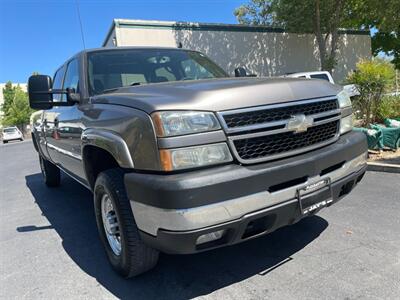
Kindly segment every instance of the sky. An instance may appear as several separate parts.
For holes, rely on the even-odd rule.
[[[86,48],[95,48],[101,46],[114,18],[175,21],[225,23],[237,23],[233,13],[234,9],[248,0],[91,0],[0,0],[0,83],[11,81],[17,83],[24,83],[33,72],[50,75],[69,57],[83,49],[77,10],[78,1],[82,23]]]

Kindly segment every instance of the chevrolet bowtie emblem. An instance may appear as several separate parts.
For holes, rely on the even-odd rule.
[[[296,133],[304,132],[308,130],[307,129],[313,125],[313,118],[310,116],[306,116],[303,114],[298,114],[296,115],[292,115],[288,123],[287,127],[288,129],[293,131]]]

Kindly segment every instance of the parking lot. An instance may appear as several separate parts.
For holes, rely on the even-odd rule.
[[[30,141],[0,145],[0,266],[1,270],[0,287],[0,299],[58,299],[62,298],[81,299],[185,299],[199,297],[209,299],[398,299],[400,286],[400,174],[368,172],[363,180],[353,193],[342,201],[314,216],[264,237],[234,246],[194,255],[179,256],[161,255],[159,264],[156,269],[138,278],[124,280],[114,273],[108,263],[97,233],[90,192],[74,181],[64,176],[61,188],[47,189],[42,182],[37,155]]]

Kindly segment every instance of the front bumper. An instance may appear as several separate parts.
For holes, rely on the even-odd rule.
[[[294,223],[302,217],[296,196],[299,187],[316,183],[328,177],[332,185],[333,203],[339,200],[353,188],[365,172],[367,145],[363,134],[352,132],[343,136],[332,145],[294,157],[267,163],[248,166],[231,165],[172,175],[163,175],[130,173],[125,175],[125,183],[136,222],[143,239],[152,246],[168,253],[190,253],[234,243],[270,232],[282,226]],[[197,237],[206,233],[220,230],[225,229],[224,237],[209,245],[196,246]],[[261,231],[249,236],[246,232],[249,223],[255,219],[264,224]]]

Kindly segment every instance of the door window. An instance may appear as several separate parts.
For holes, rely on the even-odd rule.
[[[212,78],[213,74],[203,66],[195,60],[189,59],[181,62],[181,67],[183,68],[184,74],[184,79],[199,79]]]
[[[66,88],[74,89],[76,94],[77,93],[79,92],[79,66],[78,61],[79,60],[75,59],[68,63],[63,86],[63,89],[68,89]],[[63,95],[62,100],[63,100],[67,99],[65,95]]]
[[[62,83],[65,71],[65,67],[64,66],[57,70],[53,78],[53,82],[52,89],[62,89]],[[53,94],[53,100],[56,101],[61,101],[61,98],[62,94]]]

